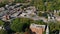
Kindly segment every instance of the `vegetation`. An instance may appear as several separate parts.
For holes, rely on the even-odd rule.
[[[1,27],[4,23],[4,22],[0,20],[0,25]]]
[[[48,23],[50,31],[50,34],[53,33],[55,34],[56,32],[57,34],[60,29],[60,22],[55,23],[51,22],[52,23]]]
[[[0,34],[7,34],[7,31],[6,31],[2,29],[1,31],[0,29]]]
[[[59,10],[60,8],[60,0],[32,0],[30,4],[33,5],[41,11],[48,11]]]
[[[13,2],[20,3],[25,3],[26,0],[16,0]]]
[[[14,20],[13,21],[11,25],[11,29],[17,32],[24,32],[26,28],[29,28],[29,26],[32,21],[30,19],[26,18],[17,18]]]
[[[0,7],[4,7],[5,5],[9,3],[7,0],[2,1],[4,2],[0,2]]]
[[[60,13],[59,11],[59,15],[60,17]]]
[[[45,21],[44,23],[43,20],[36,20],[35,23],[38,24],[42,25],[46,25]]]

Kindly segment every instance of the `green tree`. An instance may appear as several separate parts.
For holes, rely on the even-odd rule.
[[[13,2],[20,3],[24,3],[28,0],[16,0]]]
[[[32,21],[30,19],[26,18],[16,18],[16,19],[12,21],[11,28],[13,30],[17,32],[20,32],[25,31],[25,28],[29,28],[29,26]]]
[[[6,31],[2,29],[1,31],[0,29],[0,34],[7,34],[7,31]]]
[[[42,25],[46,25],[45,21],[44,23],[43,20],[36,20],[35,23],[38,24]]]
[[[43,11],[44,7],[44,5],[43,0],[32,0],[30,4],[31,4],[37,8],[39,10]]]
[[[60,30],[60,22],[55,22],[57,23],[50,22],[52,23],[48,23],[50,31],[51,32],[55,31],[58,32],[55,30]]]
[[[0,2],[0,7],[4,7],[5,5],[9,3],[8,0],[1,0],[4,2]]]
[[[4,24],[4,22],[0,20],[0,26]]]
[[[33,5],[41,11],[45,10],[44,11],[46,10],[47,11],[59,10],[60,10],[60,0],[32,0],[31,3],[31,5]]]

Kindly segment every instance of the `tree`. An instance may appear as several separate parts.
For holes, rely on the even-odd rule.
[[[2,29],[1,31],[0,29],[0,34],[7,34],[7,31],[6,31]]]
[[[47,11],[53,11],[54,9],[52,3],[53,2],[48,2],[47,5]]]
[[[4,22],[0,20],[0,26],[4,24]]]
[[[20,3],[24,3],[28,0],[16,0],[13,2]]]
[[[26,28],[29,28],[30,23],[31,23],[30,19],[26,18],[16,18],[16,19],[12,21],[11,28],[12,30],[17,32],[21,32],[25,31]]]
[[[23,24],[21,23],[20,22],[19,18],[16,18],[11,25],[11,29],[17,32],[23,31],[22,30]]]
[[[54,33],[57,32],[57,30],[60,30],[60,23],[59,22],[53,23],[52,21],[51,23],[48,23],[49,26],[50,32],[54,32]],[[55,31],[55,32],[54,31]]]
[[[39,10],[43,11],[44,9],[44,7],[43,0],[32,0],[30,4],[34,6]]]
[[[44,23],[43,20],[36,20],[35,23],[38,24],[42,25],[46,25],[45,21]]]
[[[43,15],[40,11],[38,14],[38,16],[42,16]]]
[[[60,17],[60,13],[59,11],[59,15]]]
[[[31,3],[31,5],[35,6],[37,8],[41,11],[51,11],[56,10],[60,10],[60,0],[32,0]]]
[[[1,0],[4,2],[0,2],[0,7],[4,7],[5,5],[9,3],[8,0]]]

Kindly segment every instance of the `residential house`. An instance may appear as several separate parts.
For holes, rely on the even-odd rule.
[[[4,15],[2,20],[5,20],[3,21],[8,20],[10,19],[10,16],[8,15]]]
[[[0,12],[5,10],[4,6],[3,8],[2,6],[0,9]]]

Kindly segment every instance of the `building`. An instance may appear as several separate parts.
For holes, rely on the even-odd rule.
[[[2,20],[9,20],[10,18],[10,16],[8,15],[4,15]]]
[[[32,24],[31,23],[30,28],[33,34],[43,34],[43,33],[45,30],[45,25],[42,25]]]
[[[26,9],[20,16],[24,17],[25,15],[27,17],[36,15],[36,13],[33,13],[37,10],[33,8],[36,8],[34,7],[31,6],[31,7],[26,8],[28,9],[24,8]]]
[[[36,11],[36,10],[35,6],[31,6],[27,7],[27,9],[31,9],[33,12]]]
[[[0,10],[0,12],[5,10],[4,7],[1,7]]]
[[[48,23],[49,21],[54,22],[56,19],[55,15],[49,14],[48,15]]]
[[[60,21],[60,16],[56,17],[56,20],[59,21]]]

